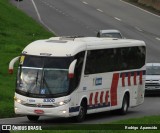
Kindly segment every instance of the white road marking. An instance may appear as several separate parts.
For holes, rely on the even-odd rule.
[[[62,11],[60,10],[57,11],[60,13],[62,13]]]
[[[51,32],[55,34],[55,32],[49,27],[47,27],[49,26],[45,24],[42,20],[40,14],[36,5],[34,1],[35,0],[31,0],[31,1],[33,5],[37,15],[40,22],[41,23]]]
[[[116,20],[121,21],[122,21],[120,18],[114,17]]]
[[[50,4],[49,7],[53,8],[52,4],[51,6]]]
[[[42,24],[42,20],[38,10],[36,5],[34,1],[35,0],[31,0],[32,3],[34,7],[38,17],[39,20]]]
[[[84,1],[82,3],[87,5],[88,3]]]
[[[97,11],[102,12],[104,12],[100,9],[97,9]]]
[[[143,30],[142,31],[139,27],[135,27],[138,31],[142,32]]]
[[[146,10],[141,8],[129,3],[122,0],[119,0],[122,2],[134,7],[143,11],[152,15],[160,18],[160,16],[150,12]]]
[[[160,38],[158,37],[154,38],[157,39],[159,42],[160,40]]]

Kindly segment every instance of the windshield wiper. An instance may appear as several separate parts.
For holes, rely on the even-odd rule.
[[[36,81],[36,87],[37,85],[38,77],[39,73],[39,69],[37,72]]]

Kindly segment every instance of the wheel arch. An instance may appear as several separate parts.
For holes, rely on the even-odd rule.
[[[75,119],[77,122],[81,122],[84,121],[85,118],[87,113],[87,98],[88,97],[84,96],[80,99],[79,104],[79,113],[75,118]]]
[[[87,96],[85,95],[82,97],[81,98],[79,101],[79,105],[81,105],[82,101],[85,101],[87,106],[88,101]]]

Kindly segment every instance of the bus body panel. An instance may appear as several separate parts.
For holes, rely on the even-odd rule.
[[[129,94],[129,106],[134,107],[139,105],[143,103],[144,99],[145,69],[145,63],[141,68],[137,68],[125,69],[120,70],[116,68],[118,70],[106,70],[111,66],[107,67],[105,65],[106,71],[102,70],[101,72],[93,72],[98,70],[92,70],[94,71],[87,70],[87,65],[89,58],[89,54],[93,51],[98,50],[96,51],[106,52],[103,50],[114,53],[119,48],[121,48],[122,52],[126,50],[122,48],[141,47],[145,47],[145,43],[142,41],[131,40],[125,39],[117,40],[111,39],[91,38],[77,38],[73,40],[58,40],[61,38],[54,38],[47,40],[43,40],[34,42],[27,46],[22,52],[23,60],[25,59],[24,56],[32,56],[46,58],[51,58],[49,59],[55,58],[57,62],[57,58],[68,58],[75,57],[81,52],[85,52],[82,69],[76,86],[72,92],[65,96],[44,98],[30,97],[24,96],[18,92],[15,93],[15,114],[34,115],[42,115],[58,117],[68,117],[77,116],[83,99],[87,99],[87,114],[106,111],[113,110],[121,109],[123,101],[125,94]],[[52,68],[46,68],[42,67],[37,69],[36,83],[39,75],[39,71],[41,71],[41,83],[46,82],[52,85],[53,80],[49,80],[45,81],[42,77],[44,77],[45,73],[49,74]],[[68,72],[67,68],[59,70],[59,68],[54,69],[53,73],[57,73],[55,72],[64,70],[62,71]],[[22,66],[22,68],[26,69],[29,67],[23,67],[22,59],[20,59],[20,70]],[[97,66],[104,66],[99,63],[96,63]],[[43,89],[40,91],[44,94],[45,90]],[[51,79],[55,79],[51,76],[53,75],[49,75]],[[113,57],[108,57],[107,61]],[[121,61],[120,63],[121,67],[123,65]],[[21,69],[18,74],[20,76]],[[74,72],[72,76],[74,80]],[[36,46],[39,48],[35,50]],[[30,68],[34,68],[35,70],[35,66]],[[45,68],[47,72],[44,72]],[[100,61],[103,63],[103,60]],[[91,66],[90,68],[95,67]],[[62,52],[64,49],[64,53]],[[100,57],[96,57],[97,59]],[[72,87],[73,83],[70,87]],[[22,76],[18,77],[21,78]]]

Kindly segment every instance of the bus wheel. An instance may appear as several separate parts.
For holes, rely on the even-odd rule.
[[[29,115],[27,115],[28,120],[33,121],[37,121],[39,118],[39,116]]]
[[[129,99],[128,95],[125,94],[124,99],[123,97],[122,107],[119,111],[119,112],[121,115],[125,115],[128,111],[129,103]]]
[[[79,113],[77,117],[76,115],[76,120],[77,122],[81,122],[84,121],[85,117],[86,117],[87,109],[87,102],[84,101],[86,100],[83,100],[80,106],[79,111]]]

